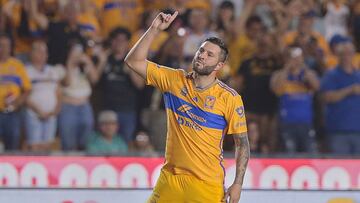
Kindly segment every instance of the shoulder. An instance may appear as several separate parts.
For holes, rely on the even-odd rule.
[[[29,77],[36,75],[37,72],[35,68],[30,64],[29,64],[25,66],[25,69]]]
[[[336,68],[328,71],[323,75],[323,79],[327,79],[332,78],[339,76],[339,71],[338,67]]]
[[[185,70],[178,68],[170,67],[163,65],[161,65],[157,63],[151,61],[147,61],[147,66],[148,68],[164,70],[166,72],[167,72],[180,75],[182,76],[186,76],[188,74],[185,71]]]
[[[8,59],[8,64],[18,67],[19,67],[23,68],[24,66],[24,64],[19,60],[13,57],[12,57]]]
[[[33,66],[32,64],[27,64],[25,65],[26,71],[29,72],[27,73],[32,72],[36,70]]]
[[[221,89],[224,93],[225,91],[225,95],[228,99],[229,97],[231,98],[235,97],[240,96],[234,89],[228,86],[228,85],[223,82],[219,80],[217,84]]]

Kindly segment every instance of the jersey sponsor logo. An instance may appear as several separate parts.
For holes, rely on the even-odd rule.
[[[181,112],[184,112],[185,113],[191,110],[192,108],[192,107],[186,104],[185,104],[181,106],[177,109],[177,110]]]
[[[245,113],[244,111],[244,107],[243,106],[236,108],[236,110],[237,114],[241,117],[244,117]]]
[[[181,112],[185,113],[192,119],[194,119],[203,123],[207,122],[206,121],[206,119],[193,113],[190,111],[192,108],[192,107],[186,104],[185,104],[181,106],[177,109],[177,110]]]
[[[199,125],[192,121],[189,121],[184,118],[180,116],[177,119],[178,124],[188,127],[189,127],[197,131],[201,131],[202,129]]]
[[[195,122],[200,126],[215,129],[224,130],[226,127],[227,123],[224,116],[216,114],[206,111],[198,106],[190,103],[184,100],[179,97],[165,91],[164,95],[164,99],[166,108],[172,111],[173,113],[188,119],[190,119]],[[190,100],[190,98],[187,99]]]
[[[206,98],[204,107],[206,108],[213,109],[216,99],[214,96],[207,96]]]

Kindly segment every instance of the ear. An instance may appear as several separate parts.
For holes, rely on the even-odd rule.
[[[221,70],[224,66],[226,64],[223,62],[218,62],[214,70],[217,71]]]

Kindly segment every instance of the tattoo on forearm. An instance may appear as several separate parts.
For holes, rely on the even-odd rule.
[[[236,168],[236,176],[234,182],[234,183],[242,185],[243,184],[243,180],[246,169],[250,156],[250,150],[248,138],[246,131],[245,133],[238,134],[234,134],[233,136],[235,144],[235,148]]]

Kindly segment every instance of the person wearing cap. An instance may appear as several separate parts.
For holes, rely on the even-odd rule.
[[[325,62],[326,70],[331,70],[337,67],[337,66],[339,62],[338,57],[336,53],[337,46],[342,44],[345,43],[349,42],[353,43],[350,37],[345,36],[338,34],[336,34],[330,39],[329,44],[331,52],[332,53],[327,56],[326,55]],[[353,64],[356,68],[360,68],[360,53],[358,52],[356,52],[352,60]]]
[[[117,133],[118,131],[118,122],[117,115],[115,112],[107,110],[108,111],[103,111],[99,113],[98,120],[98,127],[99,131],[93,133],[88,141],[86,149],[88,153],[93,154],[113,154],[126,153],[128,149],[127,145]]]
[[[323,77],[321,81],[321,91],[323,100],[325,104],[325,128],[327,135],[330,152],[338,154],[360,154],[360,93],[360,70],[356,68],[352,61],[355,53],[355,48],[352,41],[344,41],[336,46],[335,52],[338,58],[339,62],[335,69],[328,71]]]

